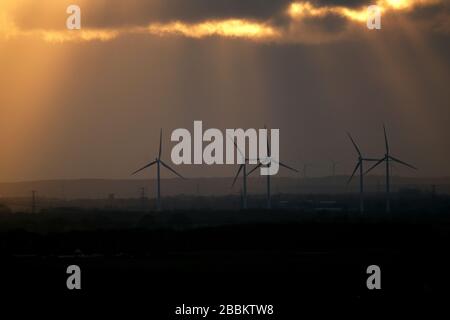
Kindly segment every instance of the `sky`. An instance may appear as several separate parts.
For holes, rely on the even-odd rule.
[[[280,129],[280,157],[283,162],[300,169],[306,163],[314,164],[309,173],[317,176],[331,174],[331,161],[339,161],[338,173],[350,174],[356,160],[356,154],[346,135],[349,130],[366,156],[382,157],[384,153],[383,123],[387,129],[393,155],[418,167],[418,172],[398,167],[393,173],[406,176],[433,177],[450,176],[450,128],[447,123],[450,118],[450,2],[441,0],[319,0],[313,1],[277,0],[70,0],[0,0],[0,182],[29,180],[95,178],[129,178],[131,172],[154,159],[157,153],[160,127],[164,133],[163,159],[170,161],[170,152],[174,144],[169,138],[173,129],[186,128],[193,132],[193,120],[202,120],[205,128],[261,128],[265,125]],[[233,176],[237,166],[181,166],[176,170],[189,177]],[[366,27],[367,5],[377,4],[382,10],[382,30],[370,30]],[[81,30],[66,30],[67,6],[77,4],[81,9]],[[153,177],[155,173],[151,170],[137,178]],[[280,169],[280,175],[292,175]]]

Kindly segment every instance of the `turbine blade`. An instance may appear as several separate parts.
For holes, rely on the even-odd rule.
[[[406,166],[413,169],[418,170],[418,168],[417,168],[412,165],[398,159],[391,156],[389,156],[390,159],[396,162]]]
[[[385,140],[386,154],[389,154],[389,147],[388,140],[387,136],[386,129],[385,125],[383,125],[384,135]]]
[[[272,160],[271,158],[269,163],[274,162],[280,165],[280,166],[295,172],[298,173],[300,172],[298,170],[287,165],[281,162],[277,161],[273,159]]]
[[[299,171],[296,169],[286,165],[281,162],[278,162],[280,166],[284,167],[285,168],[298,173]],[[272,161],[274,161],[273,159]]]
[[[143,167],[132,173],[132,175],[134,175],[143,170],[151,166],[157,162],[156,160],[152,162]]]
[[[353,178],[358,169],[361,164],[360,160],[359,162],[358,160],[357,164],[354,169],[351,176],[350,177],[347,182],[347,184],[349,184]]]
[[[160,130],[160,141],[159,148],[158,159],[162,158],[161,157],[162,149],[162,127]]]
[[[226,136],[232,141],[236,148],[239,153],[244,161],[245,162],[247,160],[245,156],[239,148],[237,144],[234,139],[233,139],[228,135]]]
[[[380,164],[386,160],[386,158],[381,158],[383,159],[378,160],[372,167],[367,170],[364,174],[366,174],[373,170],[375,168]]]
[[[247,173],[247,176],[251,175],[252,173],[262,166],[262,164],[260,163],[257,165],[251,170]]]
[[[378,161],[381,159],[377,158],[362,158],[362,160],[367,161],[376,162],[374,161]]]
[[[161,160],[160,159],[160,163],[166,168],[174,173],[174,174],[183,179],[187,179],[181,175],[169,166],[166,164]]]
[[[355,142],[350,134],[350,133],[347,132],[347,134],[352,143],[356,150],[359,155],[361,156],[361,153],[359,148]]]
[[[235,177],[233,181],[232,186],[233,187],[236,182],[237,178],[238,178],[239,174],[241,171],[244,165],[243,163],[241,166],[240,164],[240,166]]]

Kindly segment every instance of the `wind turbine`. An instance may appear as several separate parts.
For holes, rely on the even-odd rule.
[[[238,147],[234,140],[233,141],[233,142],[236,148],[241,155],[243,159],[244,160],[242,164],[240,165],[232,184],[232,188],[234,186],[241,171],[243,171],[243,180],[242,201],[242,205],[243,209],[247,209],[247,161],[249,161],[249,160],[241,151]]]
[[[364,213],[364,187],[363,174],[364,176],[363,165],[364,161],[377,161],[380,159],[365,158],[363,157],[361,152],[358,146],[353,139],[351,135],[347,131],[347,134],[354,147],[358,154],[358,158],[357,163],[352,173],[352,174],[347,182],[347,184],[349,184],[358,170],[359,168],[360,186],[360,213]]]
[[[161,186],[160,175],[160,167],[161,165],[172,172],[179,177],[183,179],[186,179],[178,173],[168,165],[162,160],[161,161],[162,145],[162,128],[160,131],[160,140],[158,156],[156,157],[154,161],[151,162],[145,166],[131,174],[134,175],[143,170],[150,167],[155,164],[157,165],[157,211],[161,211],[162,208],[161,203],[161,191],[160,184]]]
[[[390,214],[390,169],[391,161],[394,162],[398,163],[413,169],[418,170],[417,168],[403,161],[391,156],[390,153],[389,145],[385,125],[383,125],[386,152],[383,158],[377,161],[370,169],[366,171],[366,174],[383,162],[387,163],[386,164],[386,212]]]
[[[259,160],[259,164],[252,169],[248,174],[249,175],[250,175],[256,170],[261,167],[270,167],[271,163],[276,161],[270,158],[271,154],[270,148],[269,137],[269,133],[268,133],[266,138],[267,142],[267,147],[268,163],[264,164],[261,161],[261,159],[257,159]],[[267,175],[266,177],[267,193],[267,209],[271,209],[271,175]],[[298,170],[297,170],[286,165],[280,162],[278,162],[279,165],[290,170],[298,173]],[[267,130],[266,125],[264,128]]]

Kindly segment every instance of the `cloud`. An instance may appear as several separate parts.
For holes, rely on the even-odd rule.
[[[193,38],[201,38],[210,36],[233,37],[237,38],[262,39],[278,39],[280,35],[279,31],[275,28],[269,25],[264,24],[247,20],[237,19],[228,19],[226,20],[206,21],[194,24],[188,24],[180,22],[176,22],[163,24],[152,24],[146,29],[149,33],[163,36],[169,34],[177,34]]]
[[[267,21],[283,11],[292,0],[182,0],[79,0],[75,2],[82,8],[84,25],[90,28],[120,28],[134,26],[141,26],[153,23],[167,23],[175,21],[182,21],[188,24],[192,24],[206,21],[235,19]],[[15,8],[16,23],[22,28],[57,28],[63,26],[65,10],[74,1],[64,0],[41,0],[37,2],[33,0],[22,0],[20,5]]]
[[[65,9],[71,2],[64,0],[56,3],[52,0],[42,0],[38,3],[30,0],[24,0],[13,6],[0,16],[0,38],[37,37],[48,42],[87,41],[107,41],[131,34],[146,34],[156,36],[181,36],[200,39],[210,37],[238,38],[255,41],[299,43],[319,43],[337,40],[350,36],[357,26],[365,28],[368,1],[360,0],[347,1],[339,0],[312,0],[308,1],[276,0],[271,1],[249,0],[152,0],[148,1],[138,0],[121,1],[117,0],[98,0],[94,1],[80,0],[79,4],[82,9],[82,23],[83,27],[81,31],[69,31],[64,29],[66,16]],[[410,14],[430,7],[439,8],[435,14],[440,24],[433,26],[432,30],[440,32],[448,32],[448,23],[445,19],[448,15],[449,7],[442,4],[443,0],[378,0],[374,3],[380,6],[383,15],[396,14]],[[413,20],[418,18],[410,15]]]

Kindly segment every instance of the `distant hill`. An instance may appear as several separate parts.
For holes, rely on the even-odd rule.
[[[131,180],[79,179],[81,180],[62,180],[32,181],[9,183],[0,183],[0,198],[16,198],[30,197],[32,190],[36,190],[40,197],[63,199],[99,199],[108,198],[112,193],[117,198],[140,198],[143,186],[147,197],[153,198],[156,191],[156,180]],[[358,179],[354,179],[351,184],[347,185],[348,176],[335,176],[337,177],[299,178],[272,178],[272,193],[305,193],[309,194],[328,193],[349,193],[358,191]],[[187,180],[173,179],[162,179],[162,192],[163,196],[187,195],[218,196],[233,194],[239,194],[241,189],[241,177],[237,182],[235,186],[231,189],[232,178],[195,178]],[[450,178],[416,178],[392,177],[393,192],[402,189],[417,189],[430,192],[434,184],[437,193],[450,193]],[[384,176],[367,176],[365,182],[366,192],[384,192]],[[249,178],[248,193],[259,194],[265,193],[265,178]]]

